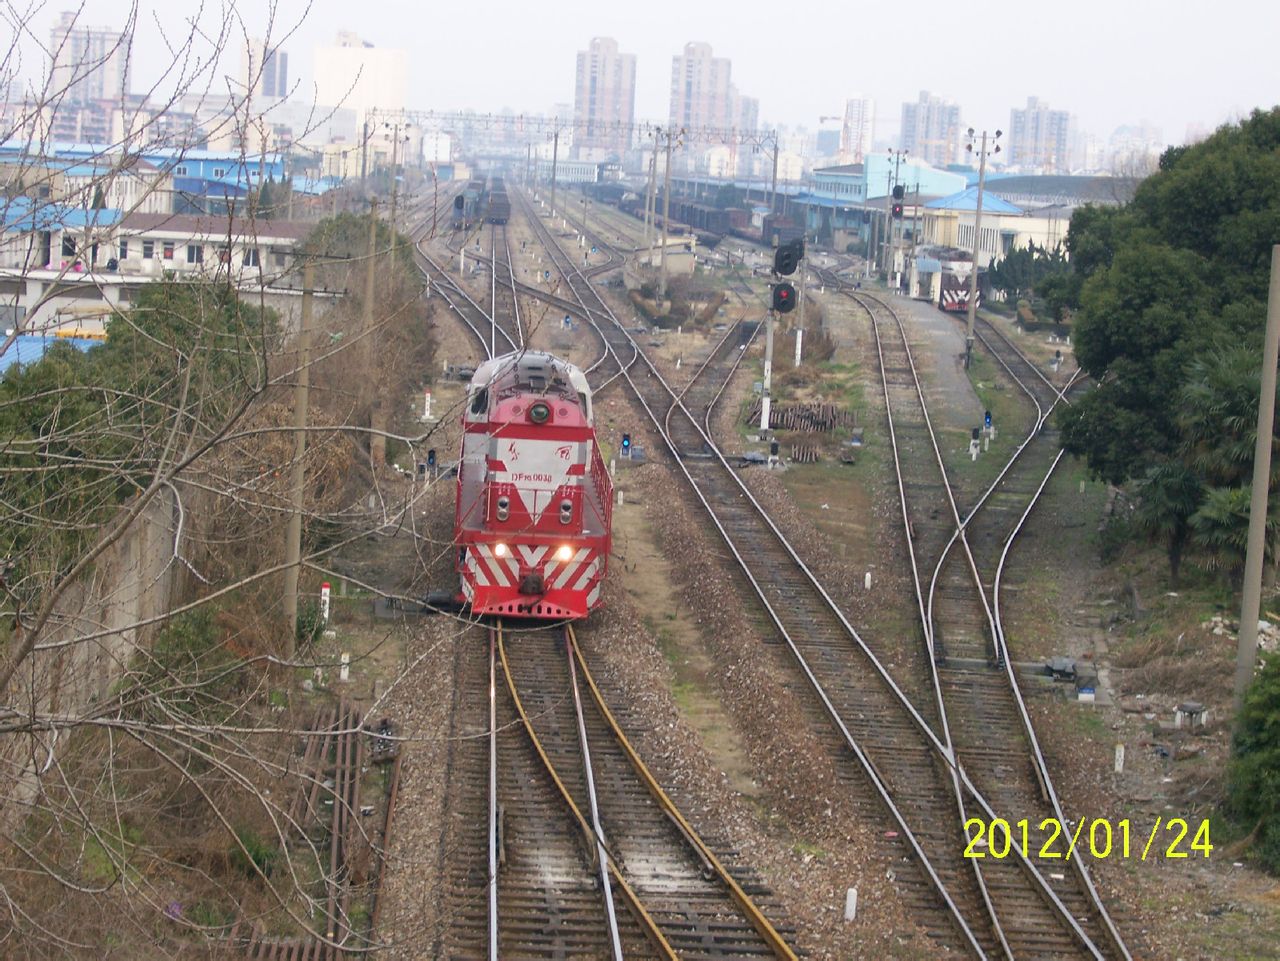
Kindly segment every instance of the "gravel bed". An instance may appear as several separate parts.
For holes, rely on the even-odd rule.
[[[693,731],[683,722],[671,696],[670,668],[636,610],[621,601],[622,583],[616,579],[609,590],[606,617],[591,622],[583,635],[606,664],[600,671],[642,715],[649,729],[638,737],[645,756],[701,830],[729,839],[782,899],[802,945],[815,959],[860,956],[931,957],[938,950],[904,914],[894,880],[899,867],[876,826],[856,817],[827,751],[820,745],[792,691],[800,683],[780,647],[766,645],[744,610],[744,598],[734,579],[706,573],[723,569],[724,547],[705,533],[705,524],[686,505],[683,484],[658,464],[636,469],[628,484],[644,490],[645,521],[672,566],[672,600],[692,614],[714,668],[709,676],[749,756],[760,792],[750,803],[732,789]],[[854,923],[843,923],[844,896],[848,887],[859,889],[859,913]]]

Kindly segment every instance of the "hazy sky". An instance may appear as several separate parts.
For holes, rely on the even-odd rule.
[[[624,4],[602,0],[446,2],[407,0],[278,0],[275,36],[293,30],[283,45],[302,98],[310,88],[314,46],[331,44],[338,30],[352,30],[376,46],[401,46],[410,52],[410,106],[441,109],[549,111],[555,103],[572,103],[576,53],[594,36],[613,36],[624,52],[637,54],[637,116],[666,119],[671,58],[689,41],[704,41],[732,62],[732,78],[742,93],[759,98],[761,120],[816,127],[820,116],[842,114],[845,98],[860,94],[876,100],[877,138],[896,135],[902,103],[925,90],[960,104],[965,124],[991,129],[1008,127],[1010,110],[1033,96],[1075,114],[1082,130],[1105,139],[1120,124],[1146,121],[1161,128],[1165,142],[1181,143],[1189,125],[1214,126],[1252,110],[1280,103],[1280,61],[1274,48],[1280,33],[1280,6],[1272,0],[1229,0],[1221,6],[1184,0],[1073,0],[1058,4],[1019,0],[893,3],[788,3],[649,0]],[[166,62],[156,23],[175,34],[199,6],[194,0],[141,0],[134,90]],[[14,9],[43,43],[59,11],[77,8],[72,0],[6,0],[11,23]],[[266,32],[267,0],[206,0],[203,24],[208,31],[222,15],[214,6],[235,6],[251,36]],[[131,5],[127,0],[90,0],[81,17],[85,25],[122,25]],[[33,74],[34,56],[27,48],[22,73]],[[239,54],[224,69],[235,73]]]

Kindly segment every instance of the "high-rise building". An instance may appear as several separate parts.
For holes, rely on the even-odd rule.
[[[840,163],[861,163],[872,147],[874,132],[874,100],[858,97],[847,100],[843,122],[840,132],[839,157]]]
[[[264,97],[274,99],[284,99],[289,92],[288,69],[288,54],[278,47],[267,47],[263,39],[251,39],[241,53],[241,82],[254,97]]]
[[[749,132],[754,132],[758,129],[759,111],[759,99],[740,94],[735,86],[731,84],[731,101],[732,105],[730,125],[740,131]]]
[[[80,25],[78,12],[63,12],[51,30],[51,44],[52,62],[47,97],[65,104],[88,104],[94,101],[121,100],[129,91],[129,73],[131,36],[105,27],[96,28]]]
[[[935,166],[945,166],[956,161],[960,138],[960,109],[958,105],[922,91],[917,103],[903,103],[900,148],[912,156],[920,158]]]
[[[685,45],[683,54],[674,56],[672,66],[669,124],[674,128],[683,127],[687,129],[703,127],[728,128],[734,125],[734,105],[731,90],[731,63],[729,59],[713,57],[711,44],[692,42]]]
[[[579,159],[601,160],[615,154],[620,159],[632,142],[629,128],[634,119],[636,55],[620,53],[617,42],[611,38],[597,37],[591,40],[587,50],[578,52],[573,116],[579,125],[576,131],[575,142]]]
[[[408,81],[407,55],[405,49],[389,48],[376,48],[353,33],[339,32],[334,46],[315,48],[316,101],[318,106],[348,108],[356,111],[358,124],[363,124],[375,110],[387,113],[402,111],[406,105]]]
[[[1028,172],[1045,173],[1066,173],[1072,169],[1074,121],[1067,111],[1049,109],[1048,104],[1028,96],[1026,109],[1011,109],[1008,164]]]

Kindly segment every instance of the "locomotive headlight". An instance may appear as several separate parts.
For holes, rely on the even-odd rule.
[[[549,405],[539,400],[530,406],[528,414],[529,418],[533,423],[540,424],[546,423],[550,416],[551,411]]]
[[[574,555],[574,549],[569,545],[563,545],[557,549],[556,556],[559,561],[569,561]]]
[[[506,544],[501,542],[494,544],[493,552],[496,557],[504,557],[508,555],[508,548]]]

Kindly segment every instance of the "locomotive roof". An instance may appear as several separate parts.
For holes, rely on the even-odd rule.
[[[513,390],[546,393],[562,393],[568,396],[580,394],[590,395],[590,389],[585,376],[579,368],[547,352],[523,350],[507,354],[488,360],[479,366],[471,382],[472,389],[493,386],[499,393]]]

